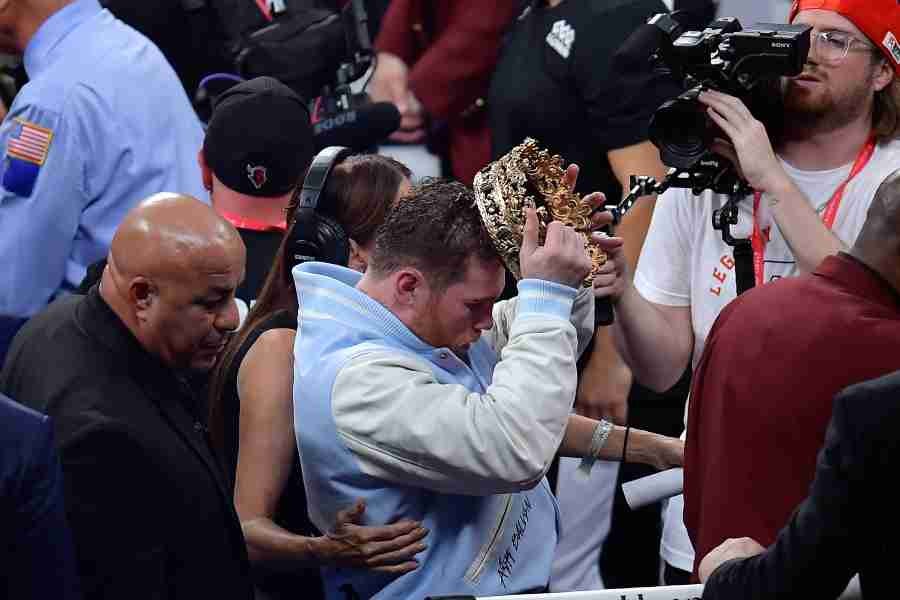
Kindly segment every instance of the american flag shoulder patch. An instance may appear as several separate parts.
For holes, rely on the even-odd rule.
[[[21,125],[17,134],[9,138],[6,151],[7,157],[26,161],[39,166],[43,165],[46,159],[53,136],[52,130],[21,119],[15,119]]]
[[[46,160],[53,136],[52,130],[22,119],[15,119],[10,135],[7,139],[7,145],[3,165],[3,172],[0,184],[6,191],[21,197],[30,197],[34,189],[42,167]]]

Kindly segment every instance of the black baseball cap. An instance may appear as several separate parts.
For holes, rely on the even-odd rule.
[[[314,155],[313,136],[309,113],[303,99],[288,87],[272,77],[258,77],[230,87],[216,99],[206,132],[203,148],[205,161],[217,178],[228,187],[240,193],[260,197],[269,197],[282,195],[290,191],[300,182]]]

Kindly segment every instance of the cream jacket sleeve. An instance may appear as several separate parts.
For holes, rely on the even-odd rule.
[[[579,345],[572,320],[576,289],[536,280],[525,280],[520,283],[517,301],[497,304],[492,342],[501,353],[491,381],[484,394],[474,392],[461,385],[438,383],[427,360],[387,349],[363,350],[338,371],[332,391],[332,409],[339,436],[357,458],[364,473],[393,482],[448,493],[482,495],[517,491],[537,485],[548,469],[562,439],[574,401],[577,382],[576,362]],[[579,299],[580,304],[589,304],[591,321],[593,303]]]
[[[584,352],[592,338],[595,330],[594,321],[594,297],[591,288],[583,288],[577,292],[571,313],[570,320],[576,331],[578,348],[577,353],[578,358]],[[483,337],[494,348],[496,352],[500,353],[507,343],[510,337],[510,331],[516,316],[519,297],[514,298],[496,303],[493,311],[494,327],[483,333]]]

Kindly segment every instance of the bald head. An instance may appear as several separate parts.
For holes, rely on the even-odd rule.
[[[869,209],[865,223],[851,250],[851,254],[877,271],[900,291],[900,170],[897,170],[884,180],[876,192]]]
[[[243,260],[244,249],[240,236],[233,226],[205,204],[189,196],[167,193],[161,193],[147,198],[128,213],[116,232],[111,245],[109,262],[122,277],[141,275],[181,279],[196,269],[207,270],[216,266],[216,262],[239,256]]]
[[[132,209],[120,225],[112,241],[107,268],[102,278],[101,295],[145,348],[173,367],[206,370],[212,367],[230,332],[238,326],[234,292],[244,275],[245,247],[235,228],[208,206],[191,197],[169,193],[153,195]]]
[[[896,170],[885,179],[877,190],[868,211],[866,220],[854,246],[854,251],[860,249],[867,253],[885,245],[893,240],[900,238],[900,170]]]

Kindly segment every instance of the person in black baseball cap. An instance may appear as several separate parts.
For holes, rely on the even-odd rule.
[[[301,182],[314,155],[313,139],[309,113],[303,99],[288,87],[272,77],[259,77],[238,84],[225,91],[216,99],[199,158],[204,181],[215,209],[238,229],[247,248],[247,267],[245,280],[237,291],[237,297],[249,305],[259,292],[276,253],[285,228],[285,211],[295,187]]]

